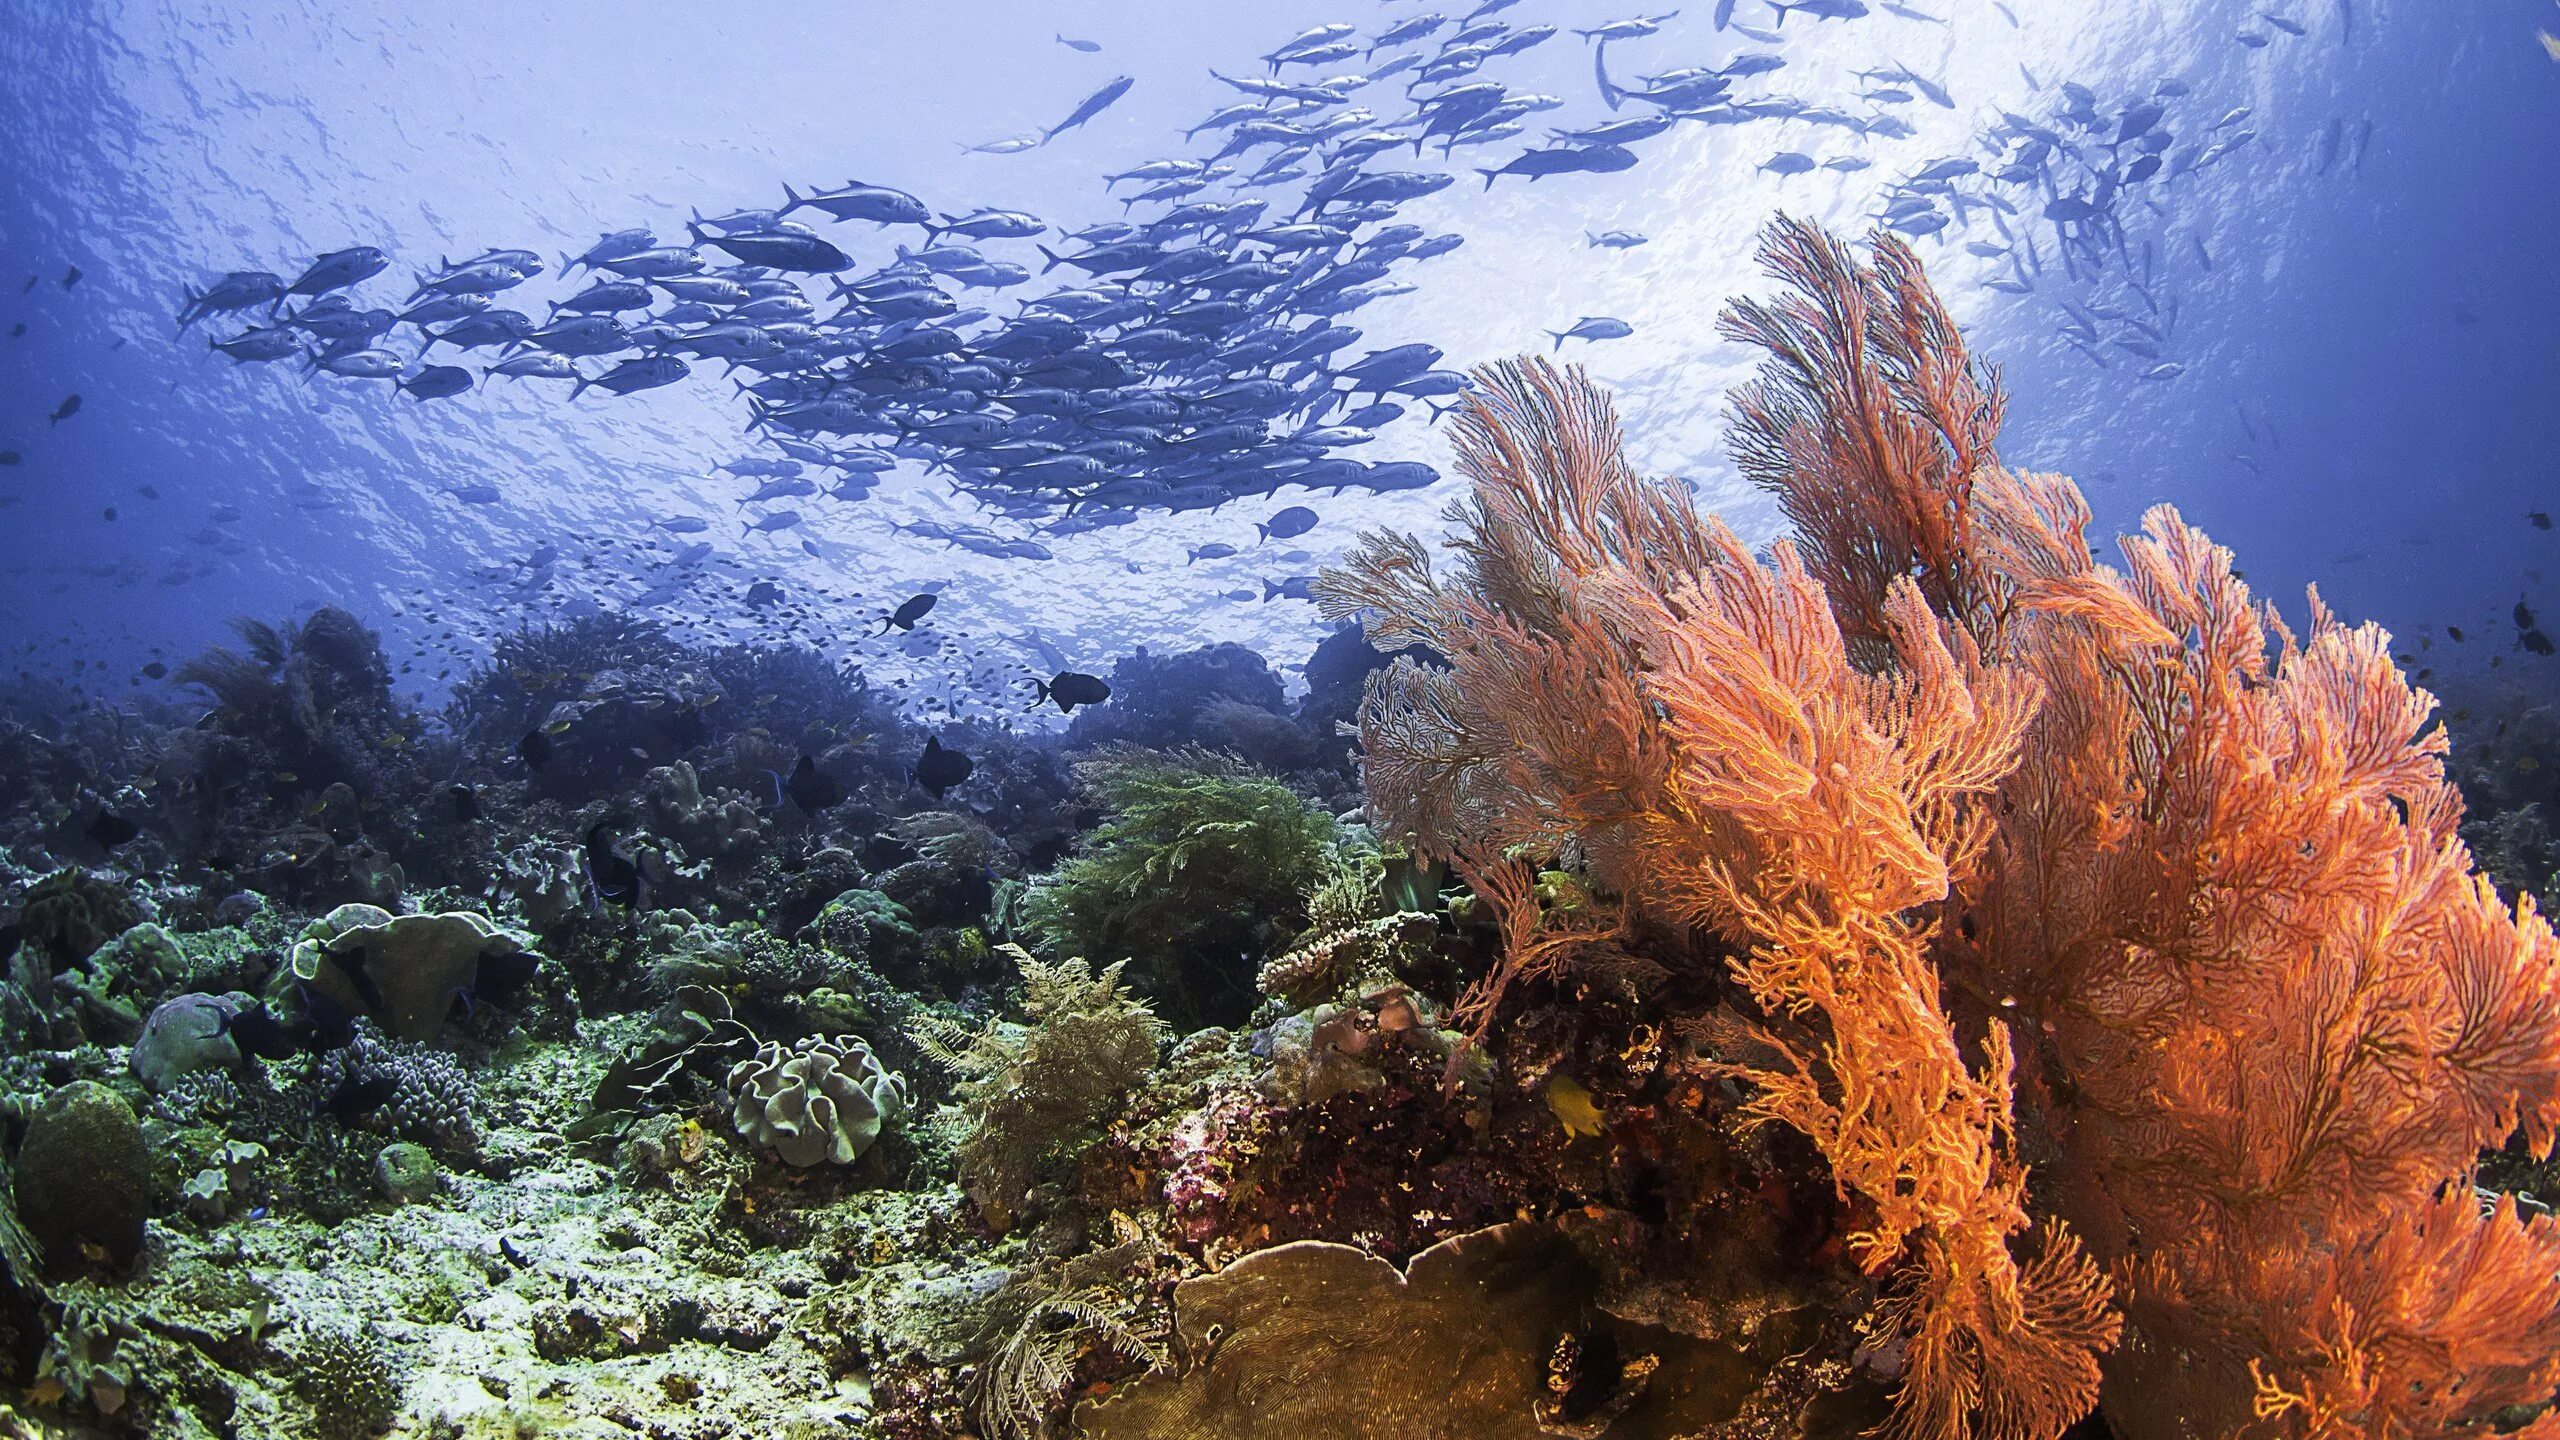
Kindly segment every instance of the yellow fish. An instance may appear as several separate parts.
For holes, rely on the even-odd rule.
[[[1549,1107],[1569,1135],[1595,1137],[1603,1133],[1604,1127],[1601,1112],[1587,1089],[1566,1075],[1551,1075],[1543,1091]]]

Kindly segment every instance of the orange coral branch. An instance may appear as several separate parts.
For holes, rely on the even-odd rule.
[[[2007,471],[1991,455],[2003,405],[1899,241],[1879,239],[1872,268],[1813,226],[1779,221],[1763,253],[1797,294],[1733,308],[1724,329],[1771,351],[1763,377],[1736,397],[1736,445],[1746,473],[1778,494],[1799,535],[1766,560],[1620,459],[1615,414],[1587,380],[1536,361],[1488,370],[1457,427],[1474,499],[1454,510],[1465,573],[1443,583],[1416,541],[1374,535],[1319,590],[1332,615],[1369,614],[1374,638],[1435,648],[1446,669],[1401,660],[1374,680],[1361,717],[1373,810],[1468,875],[1501,914],[1507,954],[1472,1002],[1481,1026],[1517,976],[1574,966],[1623,942],[1542,913],[1521,863],[1576,863],[1629,917],[1713,934],[1764,1023],[1724,1026],[1752,1116],[1808,1135],[1867,1220],[1852,1253],[1888,1286],[1874,1321],[1905,1361],[1894,1434],[2050,1438],[2103,1393],[2124,1436],[2453,1436],[2560,1386],[2560,1233],[2469,1200],[2475,1156],[2515,1132],[2545,1150],[2560,1132],[2560,944],[2529,902],[2508,908],[2473,870],[2429,697],[2401,679],[2380,630],[2343,624],[2313,595],[2299,635],[2248,592],[2225,551],[2161,506],[2107,567],[2087,544],[2088,508],[2069,480]],[[2020,1130],[2045,1154],[2034,1244]]]

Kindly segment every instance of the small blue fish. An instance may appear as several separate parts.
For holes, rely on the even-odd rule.
[[[1082,126],[1100,114],[1128,92],[1134,86],[1134,76],[1120,76],[1107,83],[1079,104],[1066,119],[1045,131],[1041,140],[1044,144],[1064,133]]]
[[[1559,350],[1566,339],[1578,339],[1588,342],[1629,337],[1633,332],[1632,324],[1613,317],[1581,317],[1572,327],[1562,331],[1548,331],[1554,341],[1553,350]]]

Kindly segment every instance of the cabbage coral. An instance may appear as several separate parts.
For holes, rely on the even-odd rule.
[[[1893,1435],[2051,1438],[2100,1402],[2123,1435],[2449,1435],[2560,1385],[2560,1235],[2470,1198],[2474,1159],[2517,1129],[2540,1152],[2560,1120],[2559,945],[2529,902],[2509,910],[2472,868],[2428,698],[2401,680],[2379,630],[2342,624],[2314,596],[2300,636],[2247,593],[2225,553],[2162,506],[2125,545],[2125,571],[2098,564],[2070,481],[2006,471],[1992,452],[2003,404],[1901,241],[1880,237],[1872,267],[1816,227],[1780,221],[1763,257],[1795,293],[1730,311],[1725,328],[1774,357],[1735,407],[1745,473],[1777,494],[1798,535],[1757,557],[1677,487],[1631,473],[1605,395],[1543,362],[1495,366],[1461,413],[1457,450],[1475,493],[1454,512],[1462,571],[1444,580],[1414,539],[1373,534],[1318,592],[1333,615],[1363,614],[1382,649],[1428,646],[1446,666],[1402,658],[1372,681],[1361,715],[1371,805],[1382,824],[1456,867],[1501,921],[1504,955],[1467,1004],[1482,1031],[1523,979],[1656,972],[1708,981],[1718,1003],[1661,1017],[1706,1043],[1757,1123],[1800,1131],[1824,1160],[1852,1225],[1850,1257],[1880,1284],[1865,1324],[1874,1348],[1899,1360]],[[1535,866],[1576,865],[1597,897],[1566,912],[1539,905]]]

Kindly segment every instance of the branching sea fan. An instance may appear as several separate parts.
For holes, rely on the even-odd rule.
[[[1491,367],[1460,414],[1455,576],[1410,537],[1372,535],[1319,589],[1331,614],[1364,617],[1382,649],[1428,646],[1443,664],[1403,658],[1374,678],[1360,715],[1372,808],[1382,825],[1464,875],[1501,921],[1505,954],[1465,1007],[1483,1029],[1519,980],[1597,966],[1720,969],[1721,1004],[1663,1018],[1706,1041],[1757,1123],[1799,1131],[1822,1157],[1855,1225],[1849,1255],[1880,1283],[1866,1329],[1899,1378],[1890,1434],[2023,1440],[2056,1435],[2099,1403],[2124,1436],[2450,1436],[2560,1386],[2560,1229],[2475,1200],[2473,1162],[2518,1130],[2540,1152],[2560,1122],[2559,944],[2528,902],[2510,909],[2472,867],[2428,698],[2400,677],[2380,630],[2343,624],[2314,596],[2299,636],[2247,592],[2223,552],[2164,505],[2108,568],[2086,543],[2087,507],[2069,480],[2007,471],[1993,453],[2004,402],[1898,239],[1879,237],[1871,265],[1816,227],[1781,219],[1763,257],[1793,293],[1731,310],[1724,329],[1773,355],[1734,406],[1741,463],[1795,523],[1796,536],[1757,556],[1676,487],[1630,471],[1608,399],[1579,374],[1531,361]],[[1559,924],[1521,877],[1551,862],[1577,865],[1604,899]]]

